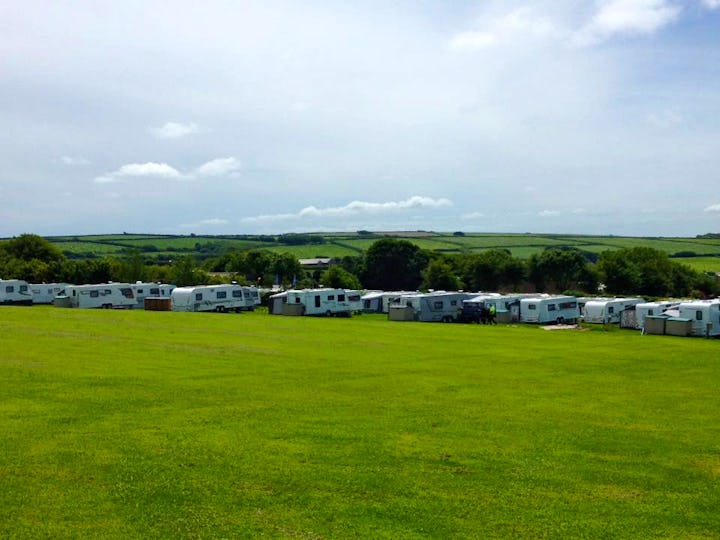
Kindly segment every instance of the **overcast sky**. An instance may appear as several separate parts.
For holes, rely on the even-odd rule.
[[[0,5],[0,237],[30,232],[45,235],[121,232],[231,234],[345,230],[413,230],[651,235],[692,235],[720,231],[720,0],[536,0],[532,2],[467,0],[289,1],[97,1],[58,2],[7,0]]]

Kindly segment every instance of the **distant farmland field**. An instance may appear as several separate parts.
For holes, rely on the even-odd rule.
[[[374,235],[351,233],[312,234],[322,243],[288,244],[276,241],[276,237],[264,237],[140,235],[130,234],[47,238],[66,253],[79,257],[100,256],[125,252],[133,249],[170,256],[176,253],[193,253],[199,256],[206,256],[208,245],[218,249],[214,251],[261,249],[295,254],[299,258],[309,258],[318,256],[337,257],[360,254],[378,240],[385,237],[402,238],[414,243],[423,249],[448,253],[475,252],[494,248],[507,249],[515,256],[526,258],[549,247],[572,247],[599,254],[606,250],[630,247],[648,247],[660,250],[670,255],[681,254],[685,256],[682,261],[692,265],[691,256],[701,257],[712,266],[712,257],[720,255],[720,239],[688,238],[644,238],[607,236],[516,234],[491,234],[469,233],[462,235],[427,232],[399,232]],[[704,268],[704,263],[697,262],[693,267]]]
[[[720,529],[720,457],[718,340],[648,336],[629,331],[545,331],[537,327],[394,323],[380,316],[328,319],[270,316],[262,312],[227,315],[192,313],[0,307],[2,342],[0,368],[0,536],[4,538],[488,538],[713,538]]]

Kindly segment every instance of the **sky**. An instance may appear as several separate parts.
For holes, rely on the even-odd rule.
[[[7,0],[0,7],[0,237],[110,233],[207,234],[255,234],[314,231],[401,230],[687,236],[720,231],[720,0],[491,0],[241,1],[221,0],[160,2],[152,0],[50,2]]]

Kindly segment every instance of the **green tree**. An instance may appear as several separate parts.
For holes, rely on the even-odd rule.
[[[324,286],[334,288],[350,289],[357,290],[363,288],[358,278],[338,265],[333,265],[321,274],[320,279],[320,283]]]
[[[386,238],[377,241],[372,244],[366,253],[363,268],[361,275],[361,280],[364,286],[371,289],[390,290],[416,290],[422,282],[422,273],[428,262],[429,257],[414,244],[406,240]]]
[[[522,260],[514,258],[509,251],[502,249],[490,249],[477,254],[462,256],[460,264],[461,274],[466,287],[471,290],[498,291],[505,287],[516,288],[525,278],[525,265]]]
[[[0,250],[5,256],[25,261],[39,260],[46,263],[63,261],[65,257],[60,250],[47,240],[35,234],[23,234],[18,237],[0,243]]]
[[[422,290],[430,290],[428,289],[453,291],[461,288],[460,280],[456,274],[453,268],[447,261],[441,259],[437,259],[430,262],[426,269],[422,272],[423,280],[421,286]]]
[[[551,248],[537,254],[533,254],[528,261],[528,277],[539,292],[547,291],[560,292],[569,289],[578,289],[590,292],[595,292],[594,274],[584,256],[579,250]]]

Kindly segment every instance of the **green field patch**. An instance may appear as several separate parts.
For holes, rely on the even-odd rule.
[[[582,537],[595,538],[714,537],[720,528],[717,412],[720,408],[718,340],[648,336],[635,332],[542,331],[538,327],[397,323],[378,315],[338,319],[270,316],[264,313],[222,314],[0,307],[2,338],[0,380],[0,536],[12,538],[61,537],[146,538],[191,537],[370,537],[375,538]]]

